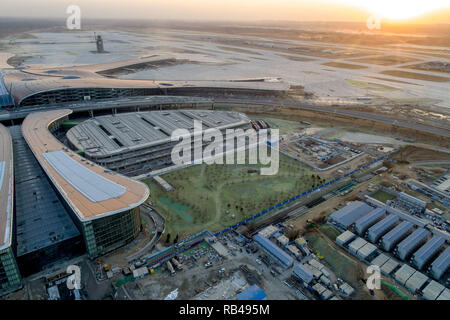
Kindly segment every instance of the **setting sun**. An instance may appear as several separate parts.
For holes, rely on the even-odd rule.
[[[430,0],[426,1],[420,0],[410,0],[404,1],[398,0],[394,1],[390,0],[376,0],[372,1],[366,0],[368,1],[356,1],[361,5],[367,9],[370,13],[375,14],[387,19],[398,20],[408,19],[417,17],[431,12],[437,9],[443,8],[450,5],[449,0]]]

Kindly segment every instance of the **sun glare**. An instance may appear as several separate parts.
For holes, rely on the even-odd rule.
[[[441,8],[448,7],[450,4],[449,0],[375,0],[365,0],[363,1],[358,1],[360,5],[364,6],[370,13],[375,14],[387,19],[398,20],[408,19],[420,16]]]

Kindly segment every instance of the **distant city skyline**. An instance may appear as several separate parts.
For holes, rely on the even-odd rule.
[[[430,0],[426,1],[412,0],[407,1],[399,0],[394,1],[382,0],[305,0],[193,0],[189,1],[181,0],[131,0],[127,1],[117,0],[44,0],[37,1],[25,0],[2,0],[0,7],[0,16],[19,17],[52,18],[63,18],[67,16],[66,9],[69,5],[78,5],[81,9],[83,18],[165,19],[188,20],[239,20],[243,21],[270,20],[311,21],[365,21],[373,14],[387,20],[404,22],[439,23],[448,23],[450,15],[450,0]]]

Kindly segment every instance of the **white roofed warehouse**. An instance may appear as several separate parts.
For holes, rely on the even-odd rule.
[[[337,237],[336,236],[336,240],[335,240],[337,244],[343,247],[350,243],[354,238],[355,240],[356,235],[350,231],[349,232],[348,230],[344,232]]]
[[[354,202],[349,202],[346,206],[336,211],[328,217],[328,221],[333,224],[342,229],[346,229],[355,222],[362,217],[369,213],[373,208],[365,203],[360,201],[352,201]]]

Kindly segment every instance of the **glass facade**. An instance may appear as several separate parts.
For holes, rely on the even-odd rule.
[[[57,191],[58,197],[71,216],[73,221],[77,227],[82,233],[86,250],[90,258],[94,258],[123,246],[134,239],[140,231],[141,225],[140,212],[138,207],[108,216],[83,222],[79,218],[73,211],[71,207],[67,204],[66,199]],[[59,129],[62,122],[69,117],[65,117],[51,123],[48,130],[54,134]]]
[[[0,295],[2,295],[20,288],[21,284],[21,278],[17,264],[14,258],[13,250],[10,247],[0,251]]]
[[[86,249],[90,257],[93,258],[106,253],[126,244],[134,239],[139,233],[141,226],[141,221],[139,211],[139,207],[120,213],[115,214],[110,216],[82,223],[82,229],[85,240]]]

